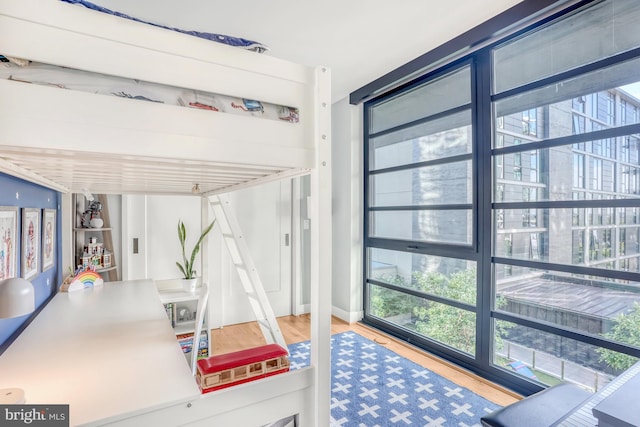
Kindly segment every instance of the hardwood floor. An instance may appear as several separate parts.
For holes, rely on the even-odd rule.
[[[412,361],[458,384],[499,405],[507,405],[521,399],[519,395],[487,381],[482,378],[445,361],[386,335],[378,331],[358,323],[350,324],[334,317],[332,321],[332,333],[338,333],[350,330],[370,339]],[[264,344],[265,340],[256,321],[242,324],[233,325],[211,331],[212,355],[226,353]],[[307,340],[310,336],[310,316],[306,315],[281,317],[277,319],[286,343],[290,344]]]

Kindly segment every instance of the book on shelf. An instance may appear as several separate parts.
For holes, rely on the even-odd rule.
[[[176,324],[176,307],[174,303],[166,303],[165,305],[164,303],[165,310],[167,314],[169,320],[171,324],[171,326],[175,328]]]
[[[191,353],[193,346],[193,341],[194,333],[187,333],[185,334],[181,334],[177,336],[178,341],[184,353]],[[207,331],[203,330],[200,336],[198,350],[198,358],[203,358],[209,356],[208,351],[208,336]]]

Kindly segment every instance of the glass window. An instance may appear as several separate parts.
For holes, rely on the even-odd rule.
[[[460,112],[388,133],[370,139],[370,169],[375,170],[427,161],[442,159],[471,153],[471,117],[470,110]]]
[[[370,133],[374,134],[383,131],[402,125],[430,117],[436,114],[469,104],[471,100],[471,90],[470,67],[465,67],[438,79],[430,81],[379,103],[369,109],[370,121]],[[430,102],[425,102],[426,98]]]
[[[419,81],[364,105],[369,125],[364,131],[369,155],[365,162],[366,202],[365,319],[385,326],[413,341],[424,344],[502,380],[506,371],[519,375],[513,363],[526,364],[537,380],[547,385],[569,380],[596,391],[636,358],[630,357],[640,345],[640,233],[640,206],[635,206],[640,194],[640,95],[640,2],[633,0],[602,0],[583,7],[559,19],[470,54],[459,68],[436,70],[442,77]]]
[[[640,10],[634,0],[603,1],[585,11],[566,18],[560,24],[543,27],[526,37],[522,37],[508,43],[493,51],[494,91],[498,93],[537,80],[632,49],[640,45],[640,36],[636,26],[640,19]]]
[[[577,207],[536,206],[536,200],[522,188],[522,207],[515,209],[497,205],[494,229],[494,255],[502,260],[494,265],[494,288],[493,303],[496,310],[536,322],[550,322],[562,329],[578,331],[636,345],[640,342],[633,338],[639,329],[624,329],[625,316],[640,316],[640,283],[621,277],[617,271],[637,271],[640,228],[635,223],[638,209],[615,206],[620,199],[635,197],[638,186],[637,165],[632,159],[637,156],[637,136],[620,129],[615,137],[593,137],[591,133],[639,123],[636,112],[640,107],[640,75],[630,70],[640,65],[640,58],[627,60],[553,82],[535,89],[518,91],[518,86],[621,51],[640,44],[640,32],[625,35],[625,41],[617,47],[583,50],[552,64],[541,61],[521,73],[508,73],[512,66],[528,62],[531,51],[516,49],[536,45],[536,56],[547,50],[549,54],[568,40],[586,40],[603,30],[588,26],[589,20],[604,12],[611,27],[603,29],[616,33],[627,21],[618,13],[625,9],[632,15],[640,12],[640,5],[621,0],[607,2],[570,18],[581,22],[568,33],[566,27],[552,25],[494,50],[494,87],[497,92],[513,88],[515,95],[499,98],[494,104],[494,137],[519,134],[518,118],[522,123],[521,151],[495,148],[493,156],[504,156],[505,171],[512,155],[514,170],[530,164],[529,177],[536,176],[538,201],[543,200],[553,203],[573,200],[583,202]],[[522,326],[516,322],[494,321],[494,363],[509,369],[515,360],[526,363],[539,380],[548,384],[573,379],[565,377],[568,369],[584,369],[594,374],[594,389],[607,379],[606,373],[616,373],[621,359],[636,360],[626,355]],[[524,158],[539,141],[559,139],[572,136],[571,144],[559,142],[551,147],[537,150],[538,157],[528,163]],[[517,202],[521,183],[502,181],[505,202]],[[602,272],[599,276],[567,272],[559,266],[590,267]],[[535,116],[536,139],[530,131]],[[532,262],[510,264],[506,259]],[[531,112],[536,109],[546,112],[534,116]],[[548,268],[538,268],[540,262],[548,263]],[[553,33],[560,39],[546,39]],[[597,58],[589,58],[597,51]],[[526,228],[537,228],[533,233]]]
[[[585,166],[585,157],[583,154],[575,153],[573,155],[573,186],[577,188],[584,188],[585,186],[584,180],[585,176],[584,174]]]
[[[608,351],[596,346],[510,322],[502,321],[494,321],[493,363],[515,374],[530,379],[534,379],[550,386],[563,382],[570,382],[581,386],[594,392],[599,390],[610,382],[621,371],[618,367],[621,359],[624,367],[638,359],[613,351]],[[526,366],[528,370],[516,368]]]
[[[475,354],[476,328],[475,313],[455,307],[372,284],[370,290],[369,308],[372,315],[381,318],[386,321],[412,331],[416,334],[439,342],[471,355]]]
[[[390,250],[375,248],[371,248],[368,259],[368,277],[379,281],[437,296],[468,303],[475,304],[476,298],[476,262],[453,258]]]
[[[394,239],[411,240],[425,242],[435,242],[472,245],[472,210],[463,209],[461,210],[430,210],[412,211],[406,210],[384,211],[375,211],[371,213],[371,223],[370,236],[375,237]]]
[[[378,174],[371,176],[371,206],[419,206],[439,204],[470,204],[472,200],[472,166],[470,161],[458,162]]]
[[[576,113],[573,109],[575,104],[573,100],[578,94],[585,97],[587,105],[593,106],[595,102],[589,100],[598,98],[591,96],[597,94],[600,89],[625,96],[637,104],[640,96],[640,76],[636,71],[640,66],[640,59],[633,59],[605,69],[573,77],[509,97],[501,99],[494,104],[496,117],[502,117],[504,128],[494,126],[496,133],[520,133],[521,143],[525,144],[536,143],[538,139],[529,134],[522,134],[522,116],[533,107],[545,110],[548,115],[544,124],[537,122],[537,128],[544,128],[548,135],[537,134],[538,138],[555,138],[592,132],[601,129],[621,127],[620,123],[614,123],[610,125],[597,119],[598,112],[587,108],[588,113],[584,115]],[[637,124],[639,117],[635,115],[628,118],[627,124]],[[628,91],[634,91],[637,96],[629,96]],[[602,154],[601,148],[596,148],[597,154]],[[505,136],[505,146],[509,145]],[[588,87],[592,92],[585,92]],[[602,144],[595,142],[598,147]]]

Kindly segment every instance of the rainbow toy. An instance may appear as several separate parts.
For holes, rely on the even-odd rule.
[[[102,286],[104,282],[101,276],[96,272],[92,270],[88,269],[80,271],[75,275],[66,288],[60,290],[69,292],[90,288]]]

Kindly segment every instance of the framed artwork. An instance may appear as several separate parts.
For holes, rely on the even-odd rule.
[[[17,253],[16,238],[18,231],[18,211],[17,207],[10,207],[0,206],[0,280],[16,277],[17,261]]]
[[[55,253],[56,219],[56,209],[43,209],[42,236],[42,272],[54,266]]]
[[[21,251],[22,255],[21,259],[22,263],[22,277],[26,279],[32,278],[38,275],[38,271],[40,258],[40,222],[41,214],[40,209],[34,208],[22,208],[22,246]]]

